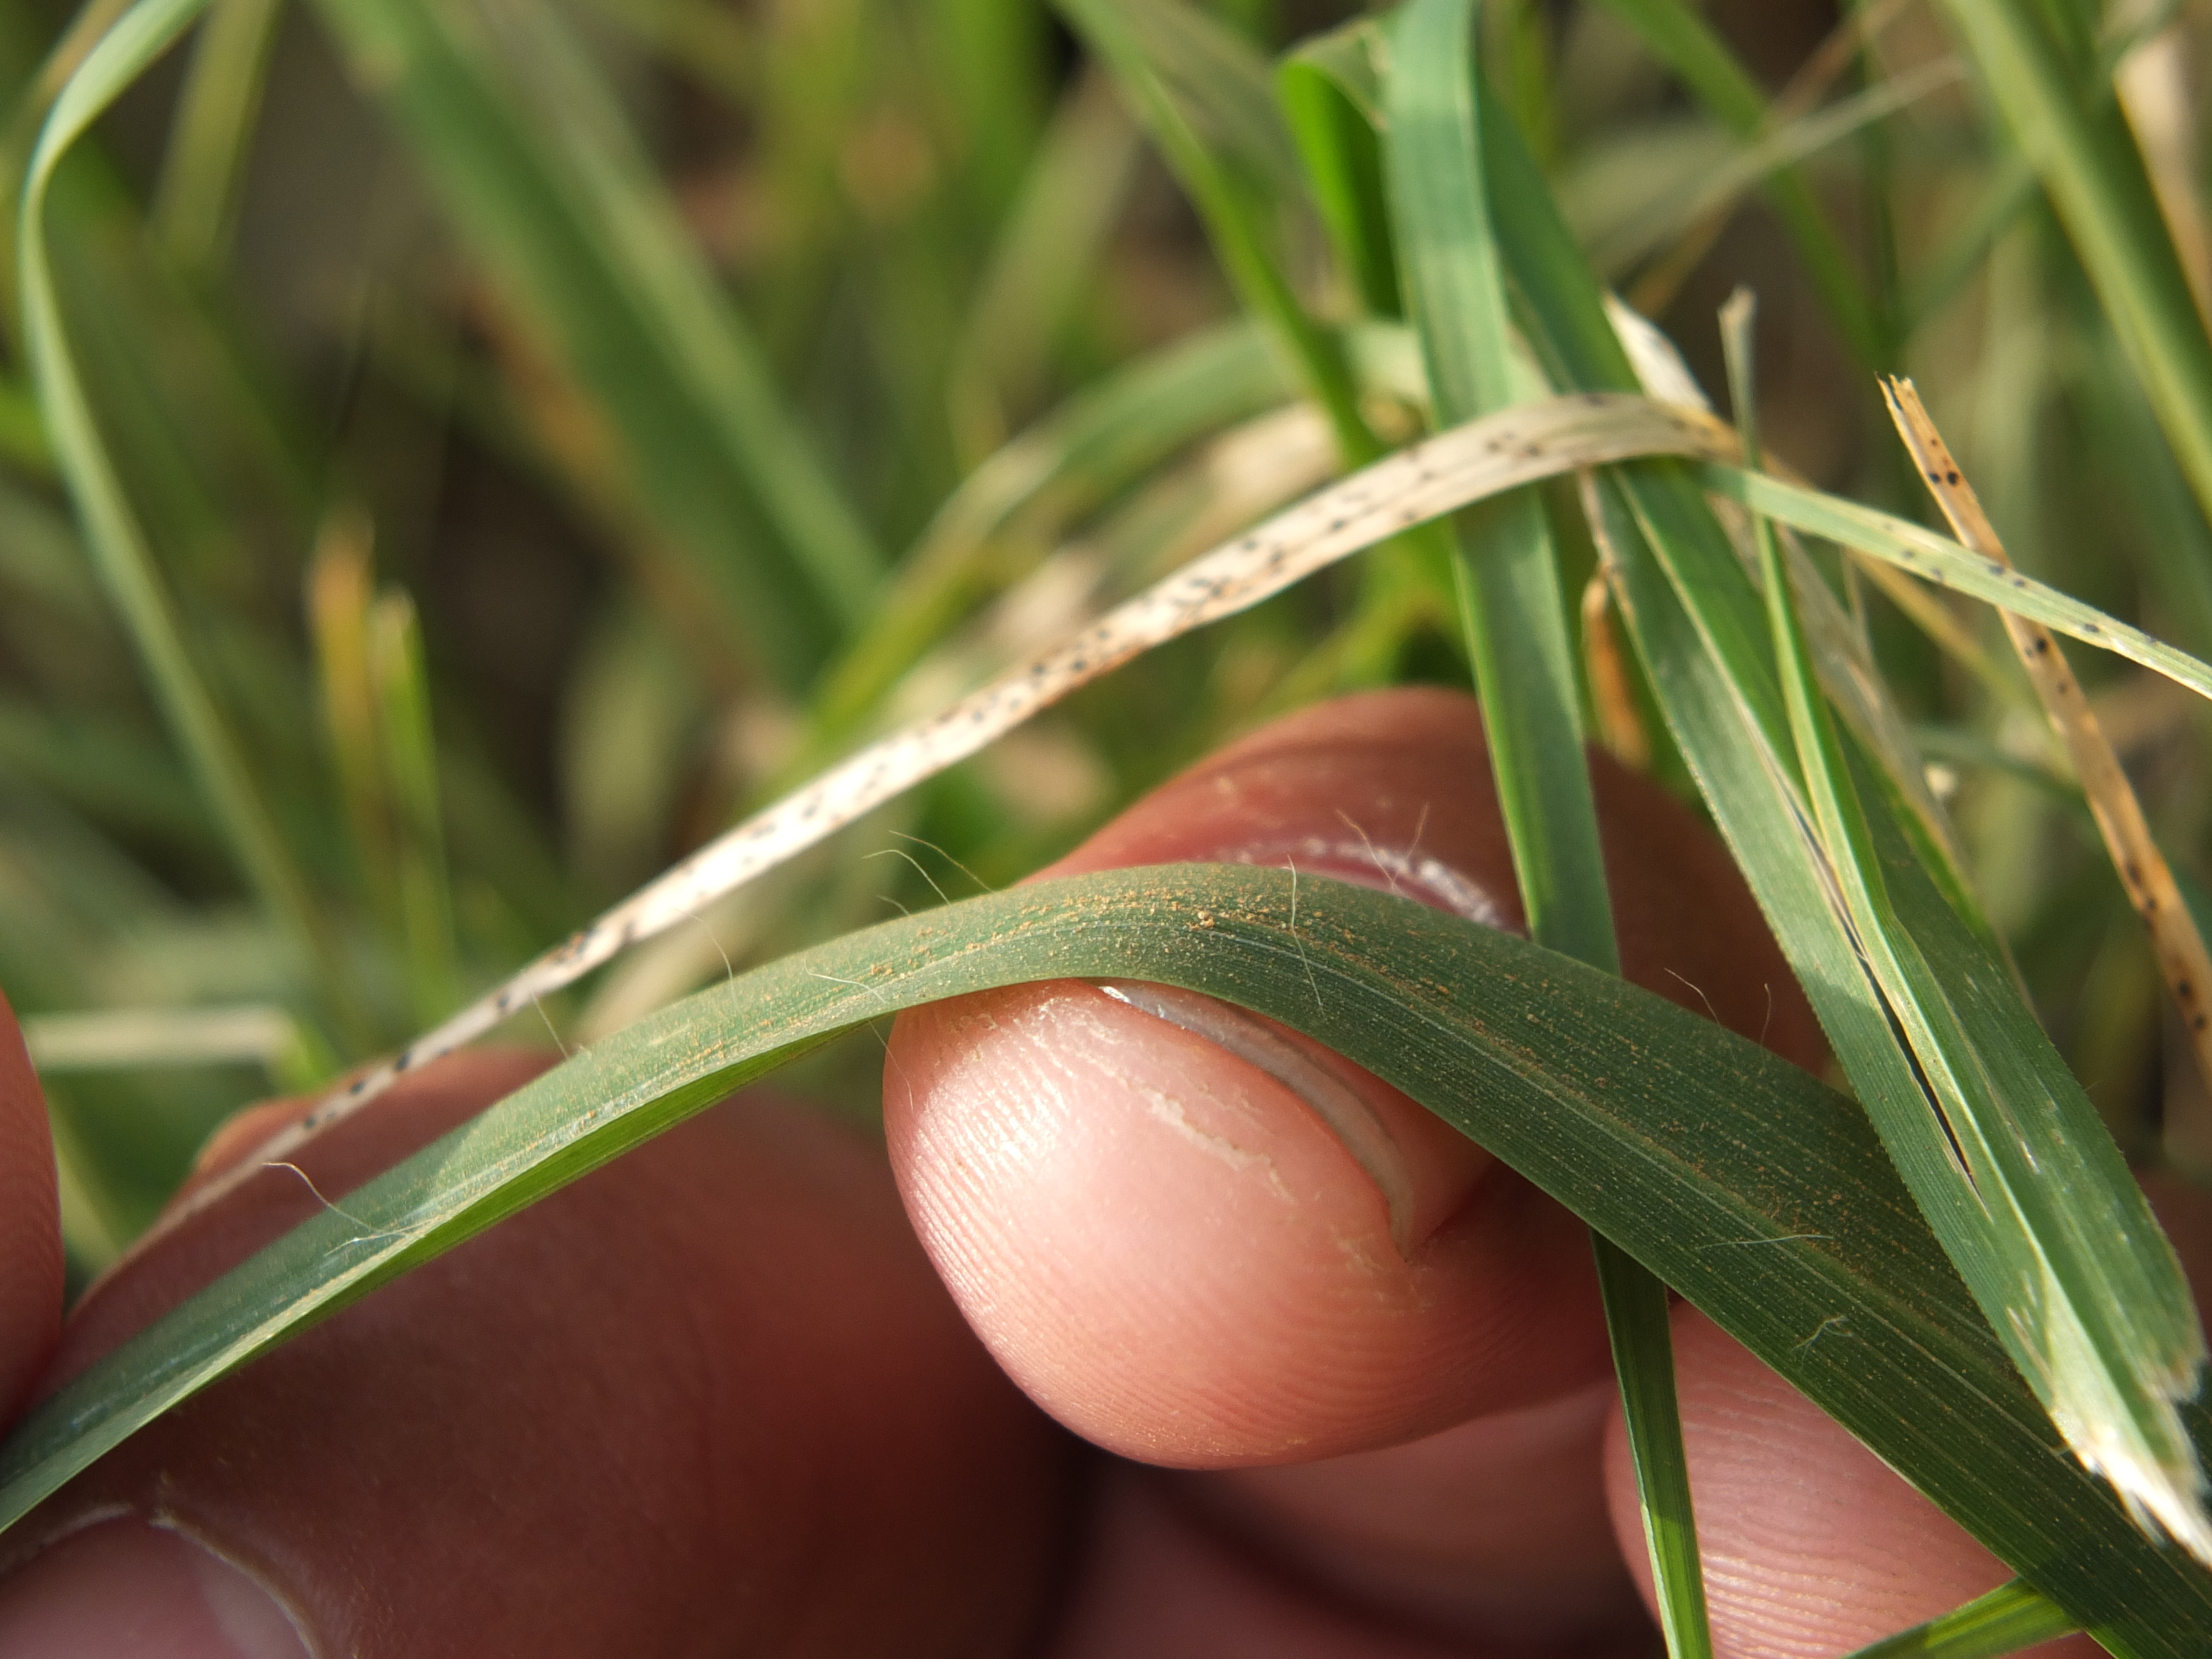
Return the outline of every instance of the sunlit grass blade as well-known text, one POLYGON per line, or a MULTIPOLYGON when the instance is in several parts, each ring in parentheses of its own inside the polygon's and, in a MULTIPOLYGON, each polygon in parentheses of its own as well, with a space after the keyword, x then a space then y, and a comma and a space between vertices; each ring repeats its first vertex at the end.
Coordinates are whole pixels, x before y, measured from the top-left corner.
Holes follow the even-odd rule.
POLYGON ((1626 1246, 1920 1485, 1999 1554, 2037 1562, 2037 1585, 2121 1655, 2154 1659, 2191 1653, 2212 1609, 2212 1575, 2137 1534, 2109 1493, 2063 1456, 2043 1415, 1986 1332, 1859 1114, 1811 1077, 1672 1004, 1523 941, 1370 890, 1304 878, 1293 921, 1289 874, 1247 867, 1174 866, 1085 877, 968 902, 846 938, 708 991, 592 1048, 384 1176, 355 1191, 80 1376, 29 1417, 0 1453, 0 1516, 11 1522, 101 1450, 263 1348, 830 1036, 909 1006, 1000 984, 1069 976, 1146 980, 1217 994, 1296 1026, 1407 1090, 1626 1246))
POLYGON ((869 616, 883 562, 780 396, 744 323, 716 284, 599 76, 554 11, 499 9, 494 34, 447 16, 447 0, 323 0, 320 8, 369 89, 410 140, 457 232, 489 267, 510 300, 581 386, 614 451, 599 463, 690 563, 723 608, 722 625, 793 688, 815 671, 832 642, 869 616))
POLYGON ((2212 346, 2126 117, 2097 63, 2053 36, 2052 19, 2067 9, 2023 6, 2003 0, 1943 0, 1942 9, 1978 70, 1983 89, 2040 179, 2146 392, 2203 510, 2212 515, 2212 346))
MULTIPOLYGON (((1619 958, 1582 738, 1577 683, 1550 530, 1534 492, 1524 489, 1459 515, 1455 574, 1501 805, 1531 938, 1607 972, 1619 972, 1619 958)), ((1385 164, 1409 314, 1422 341, 1437 421, 1455 423, 1510 406, 1517 389, 1504 283, 1493 234, 1482 164, 1479 106, 1488 95, 1476 52, 1472 0, 1412 0, 1390 33, 1391 69, 1385 83, 1385 164)), ((1711 1644, 1674 1381, 1667 1288, 1610 1239, 1593 1237, 1664 1632, 1673 1659, 1710 1654, 1711 1644)))
POLYGON ((285 14, 284 0, 214 0, 193 52, 185 88, 179 100, 151 221, 154 232, 181 270, 201 271, 217 264, 228 249, 277 27, 285 14))
POLYGON ((1992 1659, 2071 1633, 2080 1627, 2062 1608, 2017 1578, 1939 1618, 1856 1650, 1848 1659, 1992 1659))
POLYGON ((1811 535, 1858 550, 1944 587, 1966 594, 2148 667, 2205 696, 2212 697, 2212 665, 2002 564, 1976 556, 1957 542, 1881 510, 1723 463, 1707 460, 1695 469, 1704 488, 1811 535))
POLYGON ((191 660, 141 525, 124 491, 102 438, 70 349, 48 248, 46 214, 50 186, 70 147, 197 15, 205 0, 140 0, 95 46, 56 100, 32 159, 21 199, 17 247, 26 340, 56 457, 83 519, 88 551, 136 649, 152 690, 247 881, 273 920, 301 944, 334 1017, 346 1021, 355 1006, 301 876, 276 830, 229 726, 191 660))

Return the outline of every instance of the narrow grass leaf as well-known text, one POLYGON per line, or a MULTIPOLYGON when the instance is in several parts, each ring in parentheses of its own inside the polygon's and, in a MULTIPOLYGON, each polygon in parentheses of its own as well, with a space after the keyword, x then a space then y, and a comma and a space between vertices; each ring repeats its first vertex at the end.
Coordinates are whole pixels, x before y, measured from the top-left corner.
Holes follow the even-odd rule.
POLYGON ((151 229, 181 270, 196 272, 216 267, 227 252, 278 27, 285 14, 284 0, 215 0, 194 49, 183 94, 179 97, 151 218, 151 229))
POLYGON ((1808 1075, 1663 1000, 1526 942, 1370 890, 1305 878, 1272 870, 1172 866, 1072 878, 960 903, 842 939, 704 992, 592 1047, 382 1177, 349 1194, 112 1354, 35 1410, 0 1451, 0 1524, 8 1524, 135 1428, 276 1341, 834 1034, 919 1003, 1003 984, 1071 975, 1160 982, 1220 996, 1304 1030, 1424 1101, 1632 1251, 1899 1468, 2118 1655, 2155 1659, 2193 1653, 2212 1610, 2212 1574, 2137 1533, 2108 1491, 2063 1455, 2047 1420, 1980 1321, 1860 1114, 1808 1075))
POLYGON ((27 348, 57 460, 82 518, 88 551, 132 642, 152 690, 250 886, 276 925, 291 935, 313 964, 331 1011, 343 1019, 352 1002, 301 876, 277 832, 226 720, 185 647, 180 626, 140 523, 122 487, 86 394, 65 330, 47 236, 46 206, 56 173, 72 145, 198 15, 206 0, 139 0, 93 48, 56 98, 33 155, 21 197, 17 252, 27 348))
POLYGON ((1948 538, 1875 508, 1720 462, 1706 461, 1695 469, 1704 488, 1808 533, 1873 556, 1943 587, 1966 594, 2151 669, 2204 696, 2212 697, 2212 665, 2000 562, 1981 556, 1948 538))
POLYGON ((2072 1633, 2080 1627, 2063 1610, 2023 1581, 2014 1579, 1933 1620, 1857 1650, 1848 1659, 1992 1659, 2072 1633))
POLYGON ((2094 52, 2086 54, 2052 31, 2051 19, 2067 9, 2021 6, 2012 0, 1944 0, 1942 8, 1978 70, 1984 91, 2041 181, 2203 508, 2212 516, 2212 347, 2140 152, 2106 72, 2094 52))
MULTIPOLYGON (((1519 889, 1532 939, 1607 972, 1619 972, 1617 947, 1582 737, 1577 684, 1549 527, 1534 492, 1524 489, 1458 515, 1454 574, 1519 889)), ((1517 390, 1504 281, 1494 236, 1481 158, 1480 106, 1489 95, 1476 56, 1474 0, 1411 0, 1394 24, 1384 93, 1387 173, 1409 314, 1420 337, 1438 422, 1469 420, 1512 404, 1517 390)), ((1667 1287, 1601 1234, 1593 1238, 1664 1633, 1673 1659, 1710 1655, 1711 1644, 1674 1378, 1667 1287)))

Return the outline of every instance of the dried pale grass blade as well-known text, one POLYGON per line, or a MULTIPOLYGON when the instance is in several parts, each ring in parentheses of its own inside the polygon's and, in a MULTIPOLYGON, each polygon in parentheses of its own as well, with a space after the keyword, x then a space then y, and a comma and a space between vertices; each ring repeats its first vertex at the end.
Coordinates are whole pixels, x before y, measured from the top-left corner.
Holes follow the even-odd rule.
POLYGON ((1155 647, 1262 601, 1327 566, 1412 526, 1528 483, 1607 463, 1654 455, 1710 456, 1714 441, 1688 413, 1625 393, 1585 393, 1514 408, 1446 431, 1369 466, 1199 558, 1036 657, 945 710, 874 743, 709 843, 397 1054, 319 1102, 306 1116, 169 1212, 156 1233, 211 1204, 240 1182, 373 1101, 402 1074, 455 1050, 641 940, 696 919, 705 907, 921 781, 978 751, 1044 708, 1155 647))
MULTIPOLYGON (((2039 623, 2001 611, 2005 628, 2055 730, 2063 742, 2124 887, 2150 934, 2155 954, 2192 1043, 2202 1074, 2212 1081, 2212 1015, 2208 1015, 2207 997, 2212 994, 2212 957, 2148 825, 2121 763, 2050 630, 2039 623)), ((2009 565, 2004 546, 1909 380, 1892 379, 1883 387, 1889 410, 1912 459, 1961 543, 1982 556, 2009 565)))

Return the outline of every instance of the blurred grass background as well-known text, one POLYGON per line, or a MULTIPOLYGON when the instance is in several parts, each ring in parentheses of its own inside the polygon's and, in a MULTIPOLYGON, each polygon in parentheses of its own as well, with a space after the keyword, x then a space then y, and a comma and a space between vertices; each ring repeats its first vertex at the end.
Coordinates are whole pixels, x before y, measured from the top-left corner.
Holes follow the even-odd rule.
MULTIPOLYGON (((85 551, 29 390, 10 275, 0 340, 0 984, 30 1024, 55 1113, 73 1255, 90 1269, 140 1229, 221 1115, 388 1049, 817 764, 950 696, 1340 468, 1341 430, 1306 404, 1143 123, 1055 13, 1036 0, 223 0, 64 163, 49 220, 70 336, 195 670, 232 733, 290 873, 255 867, 192 770, 85 551)), ((1672 7, 1522 0, 1487 13, 1516 118, 1603 275, 1674 338, 1721 402, 1716 310, 1739 283, 1759 293, 1760 418, 1769 451, 1834 490, 1923 519, 1929 512, 1882 412, 1875 374, 1913 373, 2024 570, 2200 654, 2212 654, 2212 538, 2066 234, 1923 0, 1718 0, 1702 14, 1760 94, 1747 107, 1676 76, 1631 21, 1672 7), (1770 173, 1787 161, 1834 232, 1836 266, 1808 260, 1770 173)), ((1358 684, 1468 678, 1449 593, 1384 552, 1141 662, 514 1027, 521 1041, 586 1038, 726 969, 1035 868, 1152 783, 1267 713, 1358 684)), ((2138 925, 1994 617, 1934 595, 1916 617, 1835 566, 1959 822, 1979 892, 2066 1054, 2130 1154, 2212 1173, 2212 1120, 2138 925)), ((2197 110, 2212 7, 2050 3, 2109 56, 2201 302, 2205 289, 2197 110)), ((2201 873, 2212 793, 2206 712, 2172 684, 2084 653, 2076 662, 2185 883, 2201 873)), ((1359 415, 1387 441, 1413 432, 1418 369, 1376 283, 1333 264, 1321 221, 1290 186, 1258 198, 1304 303, 1341 344, 1359 415)), ((0 173, 14 189, 54 91, 123 5, 0 0, 0 173)), ((1189 51, 1212 83, 1269 91, 1266 62, 1357 7, 1219 0, 1189 51)), ((875 1051, 848 1044, 793 1080, 852 1105, 870 1095, 875 1051)), ((1571 568, 1591 557, 1571 510, 1553 514, 1571 568)))

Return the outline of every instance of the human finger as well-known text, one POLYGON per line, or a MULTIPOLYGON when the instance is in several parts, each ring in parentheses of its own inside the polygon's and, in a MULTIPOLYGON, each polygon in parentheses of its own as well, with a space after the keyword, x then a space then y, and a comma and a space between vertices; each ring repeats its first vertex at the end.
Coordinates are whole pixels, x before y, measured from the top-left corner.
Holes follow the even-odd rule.
MULTIPOLYGON (((1068 1457, 1061 1437, 1009 1387, 962 1324, 912 1240, 876 1145, 793 1107, 754 1094, 710 1111, 379 1291, 198 1396, 114 1452, 0 1542, 17 1575, 0 1586, 0 1656, 155 1651, 227 1656, 737 1651, 782 1655, 1010 1650, 1037 1617, 1060 1538, 1068 1457)), ((450 1125, 538 1069, 536 1060, 483 1053, 448 1061, 176 1228, 93 1297, 71 1327, 57 1375, 76 1369, 254 1247, 450 1125)), ((230 1138, 235 1147, 259 1143, 267 1121, 230 1138)))
MULTIPOLYGON (((1717 1652, 1723 1659, 1784 1659, 1850 1650, 1960 1606, 2013 1577, 2006 1566, 1795 1389, 1693 1309, 1675 1310, 1674 1345, 1678 1388, 1717 1652)), ((2203 1302, 2212 1280, 2212 1195, 2169 1176, 2145 1182, 2203 1302)), ((1650 1585, 1625 1437, 1617 1413, 1607 1437, 1607 1477, 1616 1528, 1645 1594, 1650 1585)), ((2040 1656, 2090 1659, 2101 1650, 2087 1636, 2033 1650, 2040 1656)))
POLYGON ((8 1420, 52 1351, 60 1324, 64 1281, 64 1264, 54 1158, 44 1101, 13 1011, 0 995, 0 1423, 8 1420))
MULTIPOLYGON (((1065 983, 1004 989, 903 1016, 885 1070, 886 1126, 909 1209, 940 1270, 1002 1364, 1057 1416, 1108 1448, 1153 1462, 1213 1467, 1322 1456, 1397 1442, 1483 1413, 1538 1402, 1602 1375, 1606 1352, 1583 1231, 1574 1218, 1396 1091, 1308 1042, 1201 998, 1065 983)), ((1165 787, 1109 827, 1060 868, 1203 859, 1265 862, 1385 887, 1493 924, 1518 925, 1519 910, 1474 704, 1446 692, 1403 691, 1352 699, 1283 721, 1165 787)), ((1612 878, 1631 969, 1674 996, 1808 1050, 1809 1021, 1724 854, 1656 788, 1600 764, 1612 878)))

